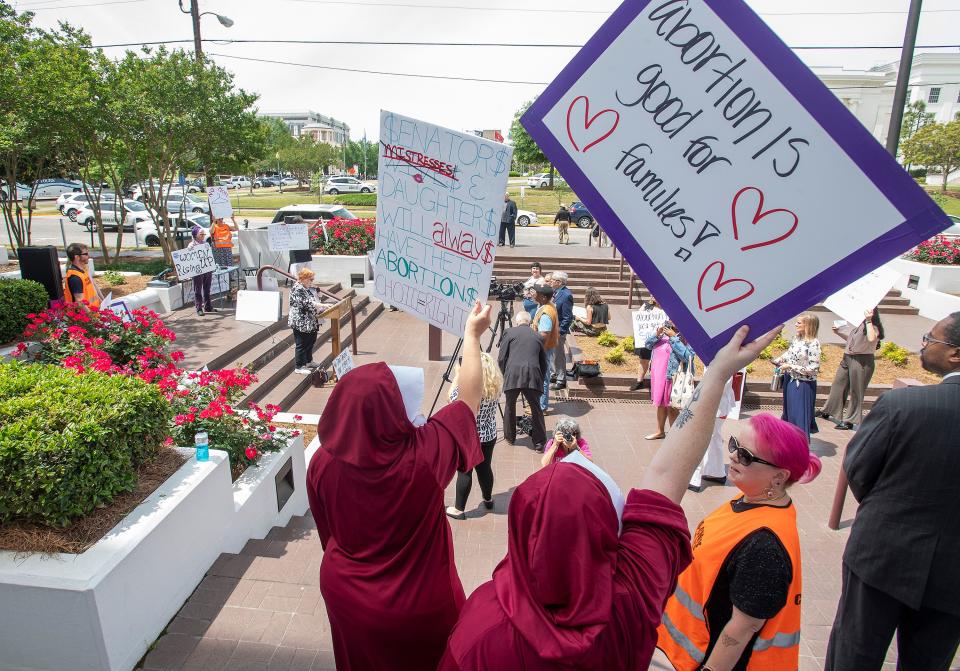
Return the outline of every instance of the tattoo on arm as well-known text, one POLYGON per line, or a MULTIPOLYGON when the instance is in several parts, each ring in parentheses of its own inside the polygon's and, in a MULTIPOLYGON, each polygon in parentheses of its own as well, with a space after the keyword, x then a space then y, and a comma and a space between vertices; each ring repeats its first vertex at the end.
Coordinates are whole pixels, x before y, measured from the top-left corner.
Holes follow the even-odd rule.
POLYGON ((740 645, 740 641, 730 636, 725 633, 721 632, 720 643, 726 647, 731 647, 740 645))
POLYGON ((698 401, 701 393, 701 386, 697 385, 691 397, 691 404, 694 402, 698 401))
POLYGON ((673 425, 678 429, 683 427, 694 416, 691 410, 687 407, 680 411, 673 425))

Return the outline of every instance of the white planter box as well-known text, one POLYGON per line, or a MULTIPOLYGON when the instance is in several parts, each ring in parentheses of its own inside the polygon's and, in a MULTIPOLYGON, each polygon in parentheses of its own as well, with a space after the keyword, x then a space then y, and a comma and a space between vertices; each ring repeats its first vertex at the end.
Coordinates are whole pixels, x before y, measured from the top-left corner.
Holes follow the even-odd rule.
POLYGON ((919 310, 921 316, 937 321, 960 309, 960 266, 952 265, 933 265, 899 258, 888 262, 887 266, 901 274, 894 286, 919 310), (916 278, 914 288, 911 288, 912 278, 916 278))
POLYGON ((94 546, 82 554, 20 557, 11 552, 0 551, 0 670, 91 671, 129 671, 146 652, 222 552, 237 552, 249 538, 262 538, 273 525, 285 525, 293 514, 302 514, 307 508, 304 447, 298 436, 279 453, 265 456, 257 468, 247 470, 236 483, 231 483, 226 453, 212 449, 208 463, 191 459, 94 546), (294 491, 278 513, 275 476, 290 459, 294 491))
POLYGON ((312 255, 311 269, 316 273, 316 280, 322 283, 340 283, 344 289, 350 289, 357 281, 357 289, 362 290, 368 280, 373 278, 369 256, 312 255))

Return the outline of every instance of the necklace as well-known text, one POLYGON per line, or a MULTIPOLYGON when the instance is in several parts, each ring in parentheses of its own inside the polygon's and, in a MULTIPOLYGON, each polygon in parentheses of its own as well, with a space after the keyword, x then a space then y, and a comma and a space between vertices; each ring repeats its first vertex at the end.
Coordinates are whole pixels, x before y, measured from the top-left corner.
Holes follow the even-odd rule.
POLYGON ((783 499, 787 497, 787 493, 783 492, 781 495, 776 497, 766 496, 758 500, 752 500, 748 495, 744 494, 742 499, 745 503, 752 504, 769 504, 783 499))

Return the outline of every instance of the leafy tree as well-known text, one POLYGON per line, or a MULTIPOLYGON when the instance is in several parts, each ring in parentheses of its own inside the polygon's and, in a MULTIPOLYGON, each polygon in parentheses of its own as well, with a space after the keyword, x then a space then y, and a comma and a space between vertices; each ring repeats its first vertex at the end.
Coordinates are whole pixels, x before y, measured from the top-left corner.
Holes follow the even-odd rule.
MULTIPOLYGON (((508 136, 514 147, 514 161, 523 164, 539 166, 547 165, 549 161, 547 157, 519 121, 535 100, 530 100, 522 105, 516 113, 512 122, 508 136)), ((549 185, 552 190, 554 186, 554 166, 549 163, 549 185)))
POLYGON ((942 180, 941 191, 946 192, 950 173, 960 168, 960 120, 955 120, 946 124, 930 123, 922 127, 911 137, 903 143, 903 159, 909 163, 923 165, 929 168, 935 168, 942 172, 942 180))
POLYGON ((365 178, 371 175, 376 175, 378 169, 379 149, 378 141, 375 139, 372 141, 367 140, 359 141, 349 140, 346 147, 346 163, 347 167, 358 166, 360 172, 365 178))
POLYGON ((339 162, 338 158, 343 154, 338 149, 329 144, 317 142, 310 136, 302 136, 289 147, 279 152, 282 166, 303 184, 311 184, 311 177, 314 172, 326 173, 329 166, 339 162))
MULTIPOLYGON (((921 100, 913 102, 905 109, 900 134, 900 149, 901 155, 903 143, 910 138, 921 128, 929 123, 933 122, 935 114, 926 112, 926 103, 921 100)), ((907 162, 906 168, 910 169, 910 164, 907 162)))

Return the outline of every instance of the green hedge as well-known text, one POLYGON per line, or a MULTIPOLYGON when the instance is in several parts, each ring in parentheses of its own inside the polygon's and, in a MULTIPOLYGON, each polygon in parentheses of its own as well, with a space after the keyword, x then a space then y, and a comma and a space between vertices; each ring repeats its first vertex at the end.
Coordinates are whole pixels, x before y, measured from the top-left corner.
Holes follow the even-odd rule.
POLYGON ((33 313, 39 313, 47 308, 49 299, 47 292, 43 285, 31 280, 5 279, 0 281, 0 343, 7 343, 21 335, 28 322, 26 315, 33 313))
POLYGON ((158 388, 133 377, 105 375, 91 372, 82 374, 53 365, 0 363, 0 523, 16 520, 26 520, 62 526, 109 502, 119 493, 133 489, 136 483, 136 468, 153 457, 164 439, 171 412, 169 403, 158 388))
POLYGON ((354 194, 339 194, 335 196, 324 196, 324 202, 340 204, 347 206, 376 206, 377 202, 377 194, 373 193, 363 194, 358 193, 354 194))

